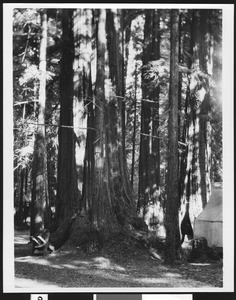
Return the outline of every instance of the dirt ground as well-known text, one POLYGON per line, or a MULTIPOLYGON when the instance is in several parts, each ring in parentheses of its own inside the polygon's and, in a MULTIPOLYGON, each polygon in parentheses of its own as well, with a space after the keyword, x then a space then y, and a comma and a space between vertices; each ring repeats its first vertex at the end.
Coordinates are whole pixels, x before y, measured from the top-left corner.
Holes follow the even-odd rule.
POLYGON ((135 287, 144 288, 210 288, 223 286, 223 281, 222 260, 213 261, 201 263, 186 263, 171 267, 166 265, 155 255, 150 255, 146 257, 140 256, 138 253, 125 251, 116 255, 111 255, 111 252, 103 251, 91 254, 85 253, 74 247, 63 248, 45 256, 32 256, 31 251, 31 244, 29 244, 29 232, 25 231, 15 231, 15 288, 36 288, 40 289, 57 288, 100 288, 104 287, 129 288, 135 287))

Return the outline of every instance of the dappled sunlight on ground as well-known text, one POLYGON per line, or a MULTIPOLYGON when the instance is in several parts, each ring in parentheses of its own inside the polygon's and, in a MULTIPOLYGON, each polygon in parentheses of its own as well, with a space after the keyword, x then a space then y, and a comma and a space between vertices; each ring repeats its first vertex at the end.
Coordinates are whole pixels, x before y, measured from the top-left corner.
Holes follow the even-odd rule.
POLYGON ((31 256, 31 245, 27 244, 29 236, 24 234, 22 239, 19 234, 15 240, 15 286, 21 288, 53 288, 58 287, 62 288, 115 287, 123 287, 125 288, 134 287, 207 287, 222 286, 222 279, 221 275, 222 269, 222 265, 218 264, 213 265, 204 263, 186 264, 172 268, 160 262, 160 260, 152 257, 141 258, 139 255, 133 255, 131 259, 124 255, 120 258, 111 256, 105 252, 95 253, 85 253, 74 248, 63 248, 45 256, 31 256))
POLYGON ((62 267, 64 266, 54 264, 49 261, 49 260, 44 259, 40 259, 37 257, 31 256, 28 256, 24 257, 19 257, 15 259, 15 262, 25 262, 34 264, 42 266, 49 266, 53 268, 60 269, 64 268, 62 267))
POLYGON ((190 263, 190 265, 195 266, 210 266, 210 263, 190 263))
POLYGON ((154 286, 156 285, 157 286, 166 286, 164 285, 168 286, 168 278, 139 278, 135 279, 135 281, 141 284, 145 284, 146 286, 146 284, 154 286))
POLYGON ((70 269, 74 269, 75 270, 76 269, 77 271, 78 267, 77 266, 70 264, 63 264, 62 267, 69 268, 70 269))
POLYGON ((40 281, 36 280, 27 279, 23 278, 17 278, 16 276, 15 281, 15 288, 47 288, 47 290, 50 289, 58 288, 58 285, 50 284, 47 282, 40 281))
POLYGON ((170 277, 177 277, 181 278, 181 275, 177 273, 173 273, 167 272, 166 271, 165 276, 170 277))
POLYGON ((109 259, 102 257, 97 257, 93 259, 95 262, 95 266, 96 266, 101 269, 109 269, 121 271, 125 271, 125 268, 122 267, 112 263, 109 259))

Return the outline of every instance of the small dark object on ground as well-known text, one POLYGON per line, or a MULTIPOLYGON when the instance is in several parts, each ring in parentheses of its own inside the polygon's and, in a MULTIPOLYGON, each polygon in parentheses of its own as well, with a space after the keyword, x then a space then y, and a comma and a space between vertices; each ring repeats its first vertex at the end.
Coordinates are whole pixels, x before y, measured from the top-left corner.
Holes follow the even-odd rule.
POLYGON ((223 251, 222 248, 212 248, 208 247, 208 244, 206 238, 202 237, 194 240, 193 249, 191 256, 191 261, 201 261, 218 260, 222 259, 223 255, 223 251))
POLYGON ((43 251, 43 255, 46 255, 48 250, 50 253, 54 251, 53 245, 52 247, 49 242, 50 234, 49 230, 45 229, 44 229, 41 234, 42 235, 32 236, 31 235, 30 239, 33 243, 32 248, 33 246, 32 251, 33 255, 42 251, 43 251))

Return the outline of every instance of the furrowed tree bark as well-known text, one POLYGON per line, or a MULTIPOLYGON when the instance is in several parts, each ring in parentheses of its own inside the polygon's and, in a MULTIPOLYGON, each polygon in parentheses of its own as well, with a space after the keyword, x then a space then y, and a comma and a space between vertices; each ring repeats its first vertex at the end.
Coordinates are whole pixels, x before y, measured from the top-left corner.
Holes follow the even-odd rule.
MULTIPOLYGON (((159 113, 160 101, 160 85, 154 87, 152 93, 151 93, 153 101, 155 102, 152 107, 151 112, 151 163, 149 167, 150 177, 150 193, 151 199, 150 203, 152 208, 148 223, 151 225, 157 230, 163 225, 163 220, 161 216, 161 202, 160 175, 160 167, 161 163, 160 148, 160 117, 159 113)), ((152 43, 152 59, 156 60, 160 59, 160 45, 161 41, 160 26, 160 11, 156 10, 153 10, 153 14, 152 43)))
POLYGON ((92 202, 92 225, 93 231, 97 231, 99 234, 107 228, 111 229, 115 223, 114 220, 115 215, 112 209, 112 184, 109 169, 110 162, 109 161, 108 140, 107 115, 106 113, 108 109, 105 97, 105 62, 106 40, 106 10, 102 9, 98 11, 97 51, 97 71, 95 93, 95 116, 94 123, 97 130, 94 142, 94 171, 93 178, 94 182, 92 202))
POLYGON ((171 12, 171 42, 170 65, 171 74, 170 72, 169 108, 169 122, 168 135, 169 139, 168 146, 168 164, 167 187, 166 216, 165 224, 166 228, 166 247, 167 251, 166 256, 166 263, 173 265, 179 259, 180 247, 179 218, 178 219, 179 203, 179 180, 178 147, 178 103, 179 65, 179 11, 173 9, 171 12))
MULTIPOLYGON (((200 106, 199 121, 199 158, 200 176, 201 195, 202 199, 203 207, 207 204, 209 198, 210 186, 210 153, 209 138, 211 130, 208 114, 211 108, 211 100, 209 82, 209 78, 206 78, 203 86, 205 90, 205 95, 202 102, 200 106)), ((199 62, 199 66, 201 71, 203 71, 206 76, 212 75, 212 35, 211 28, 210 24, 211 12, 207 10, 200 10, 200 29, 199 62)))
POLYGON ((185 118, 183 134, 184 134, 183 141, 186 145, 186 149, 181 159, 180 179, 181 209, 180 215, 181 223, 186 213, 188 214, 192 224, 194 220, 201 212, 203 208, 203 202, 201 197, 200 184, 201 179, 200 175, 199 156, 200 147, 199 146, 199 130, 200 126, 199 119, 199 105, 197 95, 199 88, 196 79, 196 74, 199 69, 199 55, 198 50, 200 46, 199 28, 200 24, 197 10, 190 10, 190 29, 189 56, 187 66, 189 70, 193 69, 195 72, 188 72, 188 80, 185 104, 185 118))
POLYGON ((52 239, 52 243, 57 250, 69 237, 70 228, 73 222, 73 217, 77 211, 80 198, 80 195, 77 184, 77 177, 75 159, 75 137, 73 125, 73 98, 74 94, 73 77, 74 47, 73 24, 73 10, 65 9, 62 14, 62 53, 60 69, 61 69, 60 76, 60 124, 58 133, 59 151, 58 149, 57 191, 56 208, 55 221, 51 230, 53 232, 52 239))
MULTIPOLYGON (((149 171, 150 159, 149 155, 150 139, 150 125, 151 107, 150 102, 142 101, 141 108, 141 128, 140 145, 139 168, 139 187, 138 210, 143 218, 145 217, 146 213, 146 207, 150 199, 150 186, 149 171)), ((147 10, 145 14, 144 38, 143 55, 143 66, 146 66, 149 61, 151 60, 150 55, 152 47, 151 41, 152 25, 152 18, 151 11, 147 10)), ((147 86, 147 82, 145 82, 145 78, 144 69, 142 69, 142 99, 149 99, 149 90, 147 86)))
MULTIPOLYGON (((163 223, 159 214, 160 200, 160 150, 159 127, 159 97, 160 89, 159 85, 155 86, 145 78, 145 72, 143 68, 142 79, 142 97, 143 99, 141 107, 141 127, 140 146, 139 169, 139 189, 138 210, 151 229, 163 223), (144 101, 147 99, 151 100, 154 102, 152 103, 144 101)), ((143 57, 143 65, 145 69, 148 63, 160 59, 160 12, 156 10, 147 10, 145 14, 144 40, 143 57)))
POLYGON ((136 140, 136 131, 137 113, 137 63, 135 66, 135 76, 134 83, 135 81, 134 94, 134 102, 135 100, 134 109, 134 114, 133 129, 132 146, 132 156, 131 173, 131 187, 133 192, 134 177, 134 173, 135 159, 135 154, 136 146, 135 148, 136 140))
POLYGON ((32 180, 33 184, 32 191, 31 214, 31 235, 36 235, 40 233, 44 228, 48 228, 50 224, 50 211, 48 196, 47 166, 46 136, 45 135, 45 115, 46 93, 46 60, 47 38, 47 12, 45 9, 41 11, 41 21, 42 31, 41 35, 39 64, 40 76, 39 91, 38 114, 38 122, 37 129, 35 135, 34 155, 33 159, 32 168, 32 180))
POLYGON ((73 20, 74 26, 74 45, 75 49, 74 68, 74 120, 75 132, 77 141, 76 146, 76 167, 78 175, 78 185, 81 186, 82 194, 81 200, 79 206, 79 210, 87 210, 91 205, 91 201, 92 197, 91 192, 92 190, 91 185, 92 181, 88 179, 92 173, 94 149, 93 143, 94 125, 93 94, 91 69, 92 67, 94 50, 92 48, 93 40, 94 42, 93 31, 94 27, 92 23, 93 18, 92 9, 87 9, 83 10, 77 9, 74 14, 73 20), (84 56, 80 54, 84 52, 84 56))
POLYGON ((113 15, 114 24, 115 48, 115 60, 114 58, 115 74, 113 84, 116 88, 116 100, 118 109, 117 114, 117 118, 118 122, 117 131, 118 142, 116 148, 118 145, 119 161, 119 165, 121 176, 121 187, 123 191, 126 201, 130 208, 134 208, 134 204, 132 198, 132 192, 128 178, 127 163, 126 159, 125 140, 125 103, 124 98, 125 94, 124 89, 124 62, 123 58, 124 54, 123 33, 123 14, 122 10, 117 9, 112 11, 113 15))
MULTIPOLYGON (((196 117, 195 108, 192 104, 194 100, 193 93, 190 88, 192 82, 191 75, 190 71, 187 74, 187 85, 184 112, 184 116, 182 133, 180 139, 183 144, 181 146, 182 150, 182 154, 180 157, 180 165, 179 184, 181 205, 180 214, 179 213, 181 226, 186 218, 190 219, 192 226, 195 217, 199 214, 199 210, 198 205, 196 200, 194 201, 193 199, 197 199, 197 189, 195 188, 197 179, 198 177, 193 175, 196 173, 197 166, 197 162, 194 158, 195 151, 194 148, 198 147, 196 143, 194 135, 196 132, 195 127, 196 121, 196 117)), ((196 30, 196 13, 193 9, 191 12, 190 10, 189 20, 190 24, 189 27, 190 40, 188 45, 183 44, 183 50, 187 48, 189 54, 187 62, 187 68, 190 70, 193 68, 193 62, 194 46, 196 42, 195 38, 196 38, 195 32, 196 30)))

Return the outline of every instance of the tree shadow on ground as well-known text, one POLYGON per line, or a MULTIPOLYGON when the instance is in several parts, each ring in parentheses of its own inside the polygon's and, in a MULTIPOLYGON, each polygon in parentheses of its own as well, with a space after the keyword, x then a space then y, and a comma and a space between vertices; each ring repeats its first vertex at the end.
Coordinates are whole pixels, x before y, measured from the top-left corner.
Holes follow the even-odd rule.
POLYGON ((15 274, 17 287, 24 287, 19 281, 24 279, 24 286, 29 283, 30 287, 40 284, 45 287, 53 285, 63 288, 110 287, 138 287, 142 288, 149 287, 155 288, 164 287, 201 288, 218 287, 222 287, 222 262, 203 264, 185 264, 173 267, 167 266, 158 260, 151 257, 144 259, 135 254, 131 259, 129 255, 121 257, 123 259, 115 258, 105 252, 95 253, 85 253, 75 248, 68 247, 45 256, 33 256, 31 250, 31 245, 26 238, 24 241, 20 240, 23 244, 15 243, 15 274))

